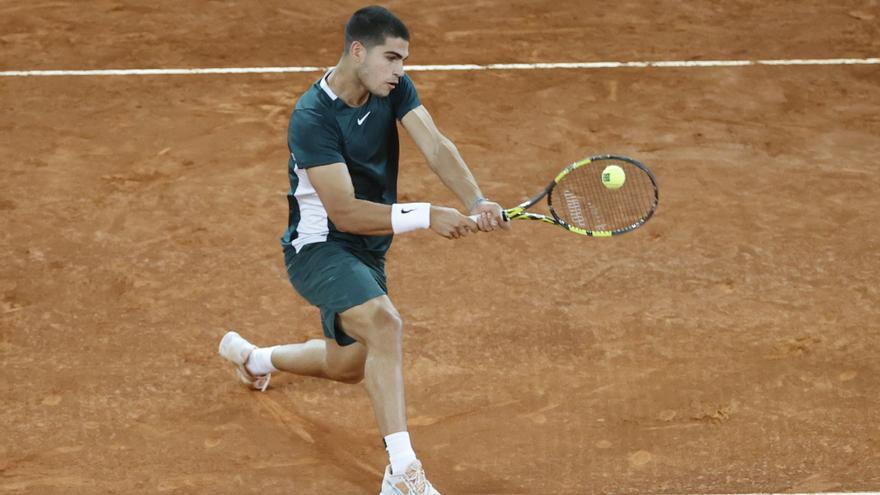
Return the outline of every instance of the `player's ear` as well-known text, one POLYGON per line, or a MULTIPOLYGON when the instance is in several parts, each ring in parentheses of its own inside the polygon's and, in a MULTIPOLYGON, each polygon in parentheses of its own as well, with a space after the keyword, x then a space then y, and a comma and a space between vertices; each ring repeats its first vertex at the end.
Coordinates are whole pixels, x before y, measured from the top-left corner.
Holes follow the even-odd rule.
POLYGON ((360 41, 354 40, 349 48, 349 53, 352 58, 355 62, 360 63, 365 59, 366 55, 366 48, 360 41))

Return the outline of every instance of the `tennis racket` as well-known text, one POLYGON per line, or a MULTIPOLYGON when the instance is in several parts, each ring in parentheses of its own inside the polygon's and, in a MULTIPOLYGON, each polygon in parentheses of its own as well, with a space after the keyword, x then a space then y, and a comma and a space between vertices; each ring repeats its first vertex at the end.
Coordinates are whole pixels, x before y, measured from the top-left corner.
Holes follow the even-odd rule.
MULTIPOLYGON (((654 175, 646 166, 633 159, 621 156, 601 155, 582 159, 569 165, 556 176, 542 192, 517 206, 503 211, 504 220, 517 220, 521 219, 536 220, 560 226, 573 233, 595 237, 608 237, 632 231, 646 223, 653 215, 659 205, 659 189, 654 175), (539 214, 525 211, 546 196, 550 215, 539 214)), ((471 219, 477 220, 480 216, 472 214, 471 219)))

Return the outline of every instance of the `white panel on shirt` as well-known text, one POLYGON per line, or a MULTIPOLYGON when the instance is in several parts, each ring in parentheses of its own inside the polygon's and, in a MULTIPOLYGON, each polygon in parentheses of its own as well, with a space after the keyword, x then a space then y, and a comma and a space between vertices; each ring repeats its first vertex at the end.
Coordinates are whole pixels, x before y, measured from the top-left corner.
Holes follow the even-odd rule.
POLYGON ((325 242, 329 233, 328 214, 310 181, 305 170, 295 166, 295 172, 298 178, 298 184, 294 194, 299 206, 300 219, 296 229, 298 236, 290 242, 298 253, 305 245, 318 242, 325 242))

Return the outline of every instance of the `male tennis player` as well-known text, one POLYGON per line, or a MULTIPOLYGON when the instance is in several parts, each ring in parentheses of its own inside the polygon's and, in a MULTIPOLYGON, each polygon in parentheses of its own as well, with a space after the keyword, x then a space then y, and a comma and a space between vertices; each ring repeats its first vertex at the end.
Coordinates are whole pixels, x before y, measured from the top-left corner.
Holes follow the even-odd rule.
POLYGON ((454 144, 439 132, 427 110, 422 106, 412 81, 404 73, 403 64, 409 53, 409 31, 399 18, 384 8, 373 6, 356 11, 346 23, 344 52, 339 62, 299 99, 290 120, 288 133, 290 186, 288 228, 281 239, 289 278, 296 291, 320 309, 325 339, 258 349, 233 331, 224 335, 218 352, 234 365, 242 382, 265 391, 272 373, 281 371, 351 383, 364 381, 391 462, 384 473, 381 494, 408 495, 437 495, 415 454, 407 430, 402 363, 403 322, 387 294, 384 260, 393 235, 428 228, 447 238, 458 239, 472 232, 510 228, 501 219, 501 206, 486 200, 454 144), (435 173, 473 215, 480 215, 476 222, 454 209, 425 203, 396 203, 399 147, 396 120, 403 124, 435 173))

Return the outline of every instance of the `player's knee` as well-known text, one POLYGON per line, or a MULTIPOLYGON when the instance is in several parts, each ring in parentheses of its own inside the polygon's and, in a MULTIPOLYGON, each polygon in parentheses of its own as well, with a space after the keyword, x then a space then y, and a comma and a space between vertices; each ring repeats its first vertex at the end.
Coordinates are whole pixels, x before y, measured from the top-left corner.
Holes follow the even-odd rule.
POLYGON ((371 319, 371 339, 376 344, 386 347, 392 347, 396 348, 402 346, 403 330, 403 322, 396 310, 392 307, 383 306, 375 311, 371 319))
POLYGON ((371 349, 381 349, 394 350, 402 348, 403 324, 399 314, 387 298, 387 297, 374 299, 348 312, 342 314, 342 323, 347 332, 371 349))
POLYGON ((364 377, 364 369, 362 366, 359 368, 353 368, 334 372, 331 376, 333 380, 349 384, 357 384, 363 381, 364 377))

